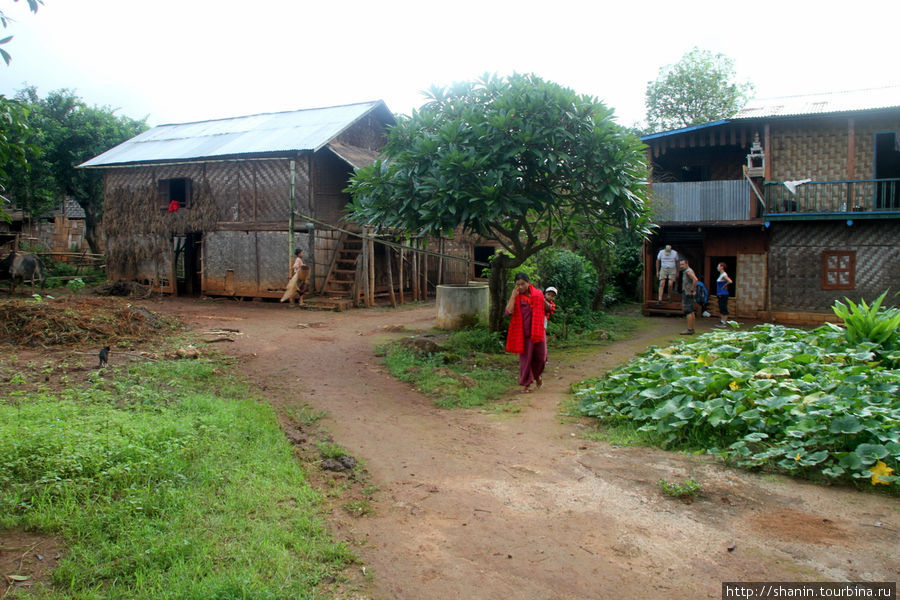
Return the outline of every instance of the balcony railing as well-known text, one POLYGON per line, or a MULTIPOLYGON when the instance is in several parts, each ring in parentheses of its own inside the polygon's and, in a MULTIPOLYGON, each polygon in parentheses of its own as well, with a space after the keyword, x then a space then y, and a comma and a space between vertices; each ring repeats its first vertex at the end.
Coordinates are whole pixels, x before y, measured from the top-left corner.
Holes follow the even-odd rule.
POLYGON ((651 205, 653 220, 658 223, 683 223, 749 220, 751 202, 756 202, 755 198, 751 198, 750 183, 745 180, 721 180, 716 181, 664 183, 653 183, 651 205))
POLYGON ((869 216, 873 217, 886 216, 891 213, 900 213, 900 179, 880 179, 874 180, 811 182, 796 185, 793 192, 782 182, 768 182, 764 183, 765 211, 766 217, 799 218, 844 218, 844 214, 851 213, 861 217, 869 216))

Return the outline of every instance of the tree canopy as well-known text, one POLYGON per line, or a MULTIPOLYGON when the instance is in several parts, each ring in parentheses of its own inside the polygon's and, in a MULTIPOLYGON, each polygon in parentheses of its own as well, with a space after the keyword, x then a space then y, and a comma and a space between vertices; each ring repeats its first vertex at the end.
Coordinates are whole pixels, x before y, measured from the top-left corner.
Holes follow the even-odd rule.
POLYGON ((459 229, 497 242, 512 255, 497 254, 491 272, 491 326, 496 330, 502 320, 505 273, 543 248, 591 235, 603 235, 604 226, 646 229, 644 147, 637 138, 613 121, 613 111, 595 99, 532 75, 515 74, 509 77, 486 76, 479 80, 430 90, 427 103, 408 117, 401 117, 390 132, 382 161, 354 173, 349 189, 353 197, 349 216, 359 222, 421 235, 450 235, 459 229))
POLYGON ((136 120, 116 114, 116 110, 107 106, 89 106, 71 90, 56 90, 41 99, 33 86, 17 93, 17 103, 27 108, 25 136, 25 163, 13 164, 7 174, 6 184, 8 197, 28 214, 38 216, 48 208, 58 205, 64 197, 72 197, 85 210, 85 236, 93 252, 99 252, 97 225, 101 217, 103 192, 102 173, 95 170, 77 169, 76 166, 147 129, 146 120, 136 120))
POLYGON ((648 83, 645 98, 648 126, 652 132, 665 131, 731 117, 745 105, 754 88, 750 82, 735 82, 736 74, 733 61, 723 54, 717 54, 695 47, 674 64, 662 67, 656 80, 648 83))

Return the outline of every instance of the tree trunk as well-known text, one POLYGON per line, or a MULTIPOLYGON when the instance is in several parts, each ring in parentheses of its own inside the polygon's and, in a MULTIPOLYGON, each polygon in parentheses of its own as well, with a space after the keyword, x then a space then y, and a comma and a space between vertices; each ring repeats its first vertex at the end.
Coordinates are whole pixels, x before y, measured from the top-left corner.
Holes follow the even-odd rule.
POLYGON ((89 246, 92 253, 98 254, 102 253, 98 237, 98 219, 92 202, 78 202, 84 211, 85 215, 85 231, 84 236, 89 246))
POLYGON ((589 252, 587 254, 597 273, 597 288, 592 303, 592 311, 599 311, 603 309, 605 291, 609 274, 609 268, 611 260, 611 247, 604 245, 600 248, 589 252))

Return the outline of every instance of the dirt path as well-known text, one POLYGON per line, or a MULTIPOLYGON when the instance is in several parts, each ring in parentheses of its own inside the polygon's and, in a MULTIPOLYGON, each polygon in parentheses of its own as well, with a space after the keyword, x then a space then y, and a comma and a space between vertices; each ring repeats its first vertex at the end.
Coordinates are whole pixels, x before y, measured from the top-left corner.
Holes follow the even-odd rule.
POLYGON ((153 309, 179 313, 198 330, 229 326, 242 332, 227 349, 241 357, 241 368, 279 404, 301 401, 328 412, 327 422, 336 442, 364 461, 378 490, 373 513, 358 519, 336 510, 331 524, 335 535, 348 541, 372 575, 369 594, 378 600, 469 599, 720 598, 722 581, 896 581, 900 570, 900 500, 728 469, 705 459, 641 448, 623 448, 584 440, 579 434, 584 426, 559 416, 570 383, 605 371, 652 343, 675 339, 683 324, 680 319, 657 319, 630 341, 615 343, 577 364, 558 364, 551 354, 545 388, 529 396, 520 413, 498 415, 468 410, 445 411, 385 373, 372 351, 375 344, 397 334, 387 333, 392 325, 425 331, 433 325, 434 307, 356 310, 343 313, 309 312, 267 303, 164 301, 153 309), (705 494, 690 506, 660 494, 656 481, 693 477, 703 484, 705 494))

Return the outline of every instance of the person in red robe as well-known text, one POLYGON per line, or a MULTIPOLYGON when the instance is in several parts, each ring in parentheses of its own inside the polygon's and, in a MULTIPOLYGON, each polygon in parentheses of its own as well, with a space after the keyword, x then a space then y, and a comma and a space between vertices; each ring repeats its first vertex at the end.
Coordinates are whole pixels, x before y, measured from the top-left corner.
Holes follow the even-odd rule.
POLYGON ((545 311, 544 296, 541 290, 531 285, 527 274, 519 272, 515 277, 515 285, 506 307, 506 313, 512 316, 509 327, 506 343, 506 352, 519 354, 520 362, 519 385, 524 386, 523 393, 530 392, 532 383, 539 389, 542 385, 542 376, 547 359, 547 351, 545 327, 545 311))

